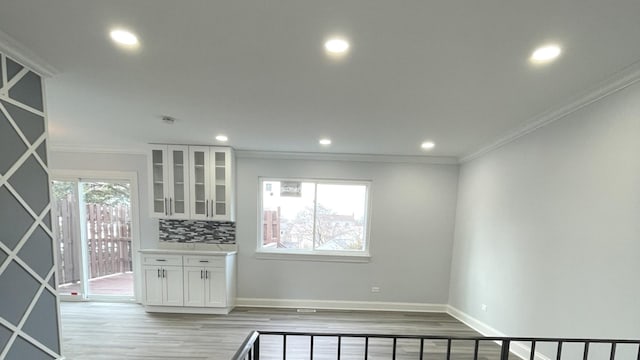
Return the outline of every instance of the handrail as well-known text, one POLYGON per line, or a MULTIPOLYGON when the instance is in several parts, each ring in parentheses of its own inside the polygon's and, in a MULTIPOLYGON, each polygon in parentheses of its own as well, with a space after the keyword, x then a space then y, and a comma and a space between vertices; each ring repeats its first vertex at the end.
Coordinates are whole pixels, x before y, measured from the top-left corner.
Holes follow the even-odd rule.
POLYGON ((507 360, 511 349, 509 345, 513 342, 531 342, 531 360, 535 358, 536 343, 557 343, 556 359, 560 359, 562 352, 562 345, 566 343, 584 343, 584 358, 586 359, 591 344, 611 344, 609 360, 614 360, 617 345, 626 344, 638 345, 637 359, 640 360, 640 340, 624 339, 615 339, 561 338, 539 337, 495 337, 473 336, 467 337, 436 335, 402 335, 359 333, 328 333, 306 332, 272 331, 253 331, 246 338, 231 360, 260 360, 260 336, 283 336, 282 359, 286 359, 287 353, 287 336, 304 336, 310 338, 310 352, 313 353, 314 343, 314 337, 333 337, 338 339, 337 359, 340 359, 340 346, 342 338, 365 338, 365 360, 368 352, 369 339, 393 339, 393 360, 395 356, 398 339, 420 340, 420 355, 419 359, 423 359, 422 351, 425 340, 440 340, 447 341, 446 360, 451 358, 452 341, 475 341, 474 360, 478 359, 478 348, 480 341, 497 342, 500 346, 500 360, 507 360))
MULTIPOLYGON (((260 334, 258 331, 252 331, 246 338, 240 347, 236 352, 232 358, 232 360, 256 359, 260 355, 255 355, 254 349, 259 342, 258 341, 260 334)), ((257 350, 259 351, 259 347, 257 350)))
POLYGON ((327 337, 335 337, 339 336, 344 337, 361 338, 365 337, 376 338, 420 339, 437 340, 470 341, 476 340, 489 341, 497 341, 506 340, 531 342, 529 341, 544 342, 578 342, 582 343, 586 342, 597 343, 610 343, 614 342, 620 344, 640 344, 640 340, 626 339, 607 339, 603 338, 599 339, 577 338, 555 338, 533 337, 509 337, 487 336, 478 336, 474 337, 462 336, 430 335, 400 335, 386 334, 364 333, 328 333, 306 332, 274 331, 258 331, 260 335, 279 335, 302 336, 327 337))

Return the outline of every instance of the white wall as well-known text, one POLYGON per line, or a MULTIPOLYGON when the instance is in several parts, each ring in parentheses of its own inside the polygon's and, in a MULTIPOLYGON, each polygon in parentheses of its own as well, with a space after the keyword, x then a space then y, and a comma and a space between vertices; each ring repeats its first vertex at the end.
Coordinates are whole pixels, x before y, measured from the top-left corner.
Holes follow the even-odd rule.
POLYGON ((239 298, 249 298, 404 302, 446 304, 448 299, 450 259, 452 245, 458 169, 457 165, 402 164, 363 162, 285 160, 240 158, 237 162, 238 205, 237 220, 239 298), (296 261, 257 259, 255 255, 258 239, 258 180, 259 176, 372 180, 371 197, 371 247, 372 259, 370 263, 351 263, 296 261), (379 286, 382 292, 375 294, 370 292, 371 286, 379 286))
MULTIPOLYGON (((237 158, 237 242, 239 247, 238 262, 238 297, 245 298, 404 302, 446 304, 448 296, 450 262, 453 236, 458 168, 456 165, 404 164, 334 161, 274 160, 237 158), (351 263, 271 260, 256 259, 254 255, 258 239, 258 176, 281 177, 337 178, 372 180, 371 197, 371 249, 372 259, 370 263, 351 263), (381 286, 381 292, 376 294, 370 292, 371 286, 381 286)), ((141 228, 141 248, 154 248, 158 246, 158 221, 149 218, 148 205, 147 163, 145 155, 82 153, 53 151, 50 160, 52 169, 98 170, 103 171, 134 171, 138 173, 141 228)))
POLYGON ((640 338, 640 170, 640 82, 484 156, 461 166, 450 293, 450 304, 504 333, 514 336, 548 336, 640 338), (481 310, 481 303, 487 304, 487 312, 481 310))
POLYGON ((53 170, 80 170, 136 172, 137 176, 139 197, 140 239, 140 248, 158 248, 158 221, 149 217, 149 207, 147 171, 147 161, 145 155, 135 154, 113 154, 82 152, 71 152, 51 151, 50 156, 50 168, 53 170))

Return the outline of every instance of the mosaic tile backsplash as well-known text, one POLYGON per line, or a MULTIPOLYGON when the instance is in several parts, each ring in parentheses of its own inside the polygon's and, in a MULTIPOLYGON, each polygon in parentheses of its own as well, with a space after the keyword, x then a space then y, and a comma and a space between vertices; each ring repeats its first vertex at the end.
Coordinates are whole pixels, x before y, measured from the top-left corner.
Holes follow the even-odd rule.
POLYGON ((175 243, 193 243, 216 244, 235 244, 235 222, 229 222, 202 221, 190 220, 177 220, 159 219, 159 233, 160 241, 175 243))

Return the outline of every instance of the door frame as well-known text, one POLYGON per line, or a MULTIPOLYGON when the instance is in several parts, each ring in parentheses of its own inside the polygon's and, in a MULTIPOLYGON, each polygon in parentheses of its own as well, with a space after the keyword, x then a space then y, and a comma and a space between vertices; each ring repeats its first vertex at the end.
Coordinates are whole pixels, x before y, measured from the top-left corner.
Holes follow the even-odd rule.
MULTIPOLYGON (((62 170, 50 170, 50 181, 127 181, 130 183, 131 195, 130 193, 132 222, 131 227, 132 242, 131 244, 133 277, 134 283, 134 297, 133 301, 139 303, 141 298, 141 268, 139 259, 140 241, 140 225, 138 179, 138 173, 134 171, 109 171, 87 170, 73 170, 66 169, 62 170)), ((87 299, 87 293, 83 293, 83 297, 60 295, 61 300, 66 301, 92 301, 131 302, 126 300, 118 299, 106 296, 92 296, 91 299, 87 299)), ((82 194, 78 194, 78 201, 79 205, 81 201, 80 197, 82 194)), ((86 256, 83 251, 82 256, 86 256)), ((88 270, 83 268, 83 272, 88 270)))

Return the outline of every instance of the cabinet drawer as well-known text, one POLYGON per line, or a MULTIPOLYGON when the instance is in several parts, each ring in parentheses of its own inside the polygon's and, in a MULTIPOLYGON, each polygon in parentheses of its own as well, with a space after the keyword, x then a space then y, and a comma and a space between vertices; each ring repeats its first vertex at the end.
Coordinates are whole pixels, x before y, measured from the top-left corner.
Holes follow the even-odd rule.
POLYGON ((153 265, 176 266, 182 266, 183 262, 182 261, 182 256, 176 255, 163 255, 161 254, 155 255, 149 254, 151 255, 143 255, 142 260, 143 265, 153 265))
POLYGON ((184 266, 189 266, 212 267, 225 267, 225 261, 226 257, 222 256, 184 256, 184 266))

